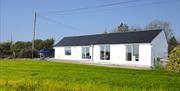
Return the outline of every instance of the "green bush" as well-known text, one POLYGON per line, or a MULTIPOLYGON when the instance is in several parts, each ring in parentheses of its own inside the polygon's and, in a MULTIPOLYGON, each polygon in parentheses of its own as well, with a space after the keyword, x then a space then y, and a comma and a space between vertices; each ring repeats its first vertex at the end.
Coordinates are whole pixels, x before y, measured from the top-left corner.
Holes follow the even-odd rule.
MULTIPOLYGON (((25 50, 21 50, 19 54, 18 53, 18 58, 32 58, 32 50, 31 49, 27 49, 25 50)), ((34 57, 34 58, 38 58, 39 57, 38 52, 39 51, 35 50, 33 51, 34 57)))
POLYGON ((3 42, 5 43, 0 43, 0 58, 9 58, 12 54, 11 48, 12 44, 12 42, 3 42))
POLYGON ((169 60, 170 60, 167 66, 167 70, 176 72, 180 72, 180 45, 176 47, 171 51, 171 52, 169 56, 169 60))

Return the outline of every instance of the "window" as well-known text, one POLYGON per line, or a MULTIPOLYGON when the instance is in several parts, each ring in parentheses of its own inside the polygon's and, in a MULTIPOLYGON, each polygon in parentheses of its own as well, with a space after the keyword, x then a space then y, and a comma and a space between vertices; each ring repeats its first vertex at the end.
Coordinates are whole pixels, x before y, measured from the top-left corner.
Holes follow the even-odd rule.
POLYGON ((133 56, 135 57, 135 61, 139 61, 139 45, 135 44, 137 45, 133 45, 133 56))
POLYGON ((139 61, 139 45, 135 44, 133 45, 126 45, 126 60, 129 61, 133 61, 131 60, 135 61, 139 61))
POLYGON ((103 60, 110 60, 110 45, 101 45, 100 48, 100 59, 103 60))
POLYGON ((91 58, 90 53, 90 48, 88 47, 82 47, 82 59, 90 59, 91 58))
POLYGON ((132 45, 126 45, 126 59, 127 61, 131 61, 132 59, 131 46, 132 45))
POLYGON ((65 47, 65 55, 71 55, 71 48, 69 47, 65 47))

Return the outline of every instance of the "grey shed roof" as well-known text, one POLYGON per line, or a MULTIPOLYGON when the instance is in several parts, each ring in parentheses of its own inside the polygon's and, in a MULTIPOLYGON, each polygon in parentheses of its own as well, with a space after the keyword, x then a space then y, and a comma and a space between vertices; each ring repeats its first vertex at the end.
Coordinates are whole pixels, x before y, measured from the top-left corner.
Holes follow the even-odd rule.
POLYGON ((89 35, 79 36, 65 37, 54 46, 83 46, 87 45, 102 44, 120 44, 137 43, 151 43, 151 41, 163 30, 150 30, 146 31, 141 31, 127 32, 115 33, 101 34, 89 35))

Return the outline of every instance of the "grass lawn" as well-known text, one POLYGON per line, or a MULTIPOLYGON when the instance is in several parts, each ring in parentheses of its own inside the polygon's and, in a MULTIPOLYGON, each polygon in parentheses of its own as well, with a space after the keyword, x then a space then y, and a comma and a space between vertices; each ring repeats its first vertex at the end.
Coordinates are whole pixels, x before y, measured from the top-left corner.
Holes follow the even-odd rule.
POLYGON ((0 91, 180 91, 180 73, 176 73, 163 71, 153 70, 137 70, 129 69, 115 68, 101 67, 89 65, 74 64, 57 62, 38 61, 24 60, 0 60, 0 91))

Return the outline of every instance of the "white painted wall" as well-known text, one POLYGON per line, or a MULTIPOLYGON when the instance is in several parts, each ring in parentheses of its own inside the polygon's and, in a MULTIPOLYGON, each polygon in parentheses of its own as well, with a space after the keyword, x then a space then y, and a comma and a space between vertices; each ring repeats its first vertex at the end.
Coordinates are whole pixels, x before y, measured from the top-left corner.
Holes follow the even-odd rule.
MULTIPOLYGON (((71 48, 71 55, 65 55, 65 47, 54 47, 55 51, 55 59, 60 59, 73 60, 92 60, 90 59, 82 59, 82 46, 73 46, 69 47, 71 48)), ((92 57, 92 47, 88 46, 90 47, 90 54, 92 57)))
MULTIPOLYGON (((100 60, 100 45, 94 45, 93 48, 93 50, 94 48, 93 53, 94 51, 93 56, 94 54, 93 58, 93 62, 98 63, 107 63, 123 65, 133 66, 146 67, 150 67, 151 65, 151 47, 150 43, 146 44, 141 43, 140 45, 139 43, 139 61, 126 61, 126 45, 124 44, 111 44, 110 47, 110 60, 100 60)), ((71 49, 71 55, 65 55, 64 48, 65 47, 54 47, 55 49, 55 59, 59 59, 74 60, 89 60, 89 61, 92 59, 82 59, 82 51, 81 53, 82 49, 82 46, 72 46, 71 49)), ((90 54, 92 57, 92 45, 90 48, 90 54)))
POLYGON ((167 58, 168 54, 168 45, 164 31, 163 31, 157 35, 156 38, 153 39, 151 43, 152 47, 152 55, 151 57, 152 61, 153 66, 154 64, 154 59, 157 59, 158 57, 163 58, 167 58))
POLYGON ((124 44, 111 44, 110 47, 110 60, 100 60, 100 46, 98 45, 94 45, 94 62, 97 63, 107 63, 116 64, 123 65, 132 66, 147 67, 151 67, 151 47, 150 43, 146 43, 148 44, 139 44, 139 61, 126 61, 126 45, 124 44))
POLYGON ((148 44, 143 44, 139 46, 139 63, 137 64, 141 64, 145 66, 151 67, 152 66, 151 61, 152 60, 151 57, 151 47, 152 47, 150 43, 148 44))

